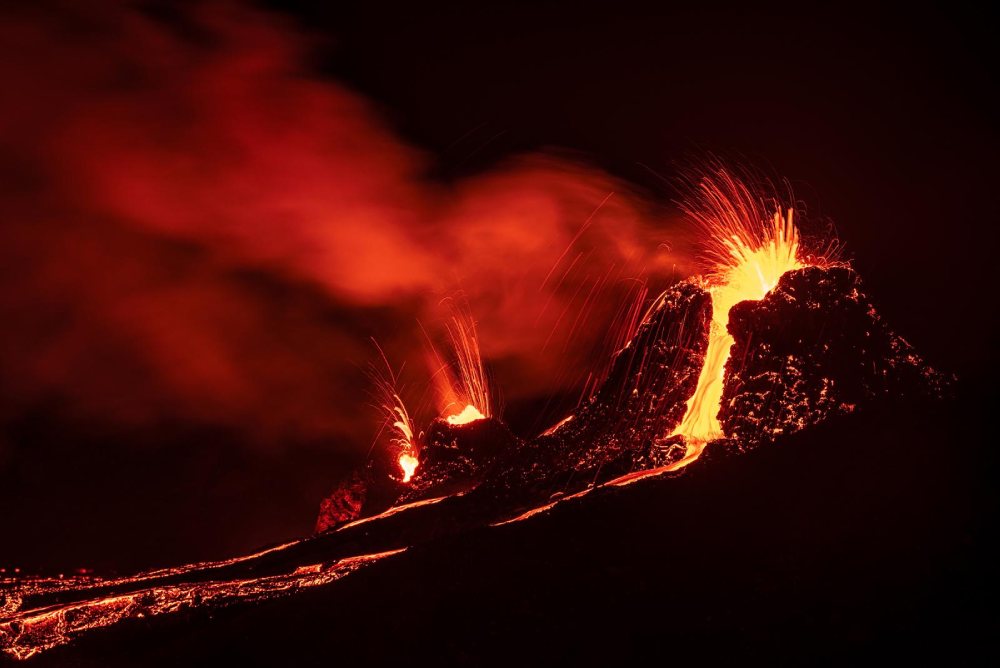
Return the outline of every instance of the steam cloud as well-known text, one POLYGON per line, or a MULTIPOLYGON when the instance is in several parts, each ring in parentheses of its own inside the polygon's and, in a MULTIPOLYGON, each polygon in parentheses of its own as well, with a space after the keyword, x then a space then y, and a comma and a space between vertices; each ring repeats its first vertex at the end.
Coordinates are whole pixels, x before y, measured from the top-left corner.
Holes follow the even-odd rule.
POLYGON ((0 203, 0 421, 43 404, 57 406, 69 416, 129 425, 182 421, 227 425, 263 447, 306 439, 334 439, 345 448, 367 449, 373 428, 362 409, 367 401, 363 365, 374 356, 368 337, 377 337, 393 360, 418 365, 424 356, 418 319, 433 333, 441 320, 441 301, 460 289, 477 317, 485 355, 507 397, 578 389, 617 312, 636 290, 632 278, 686 274, 689 264, 661 243, 676 238, 627 187, 599 171, 549 155, 522 156, 487 173, 448 184, 426 178, 430 158, 396 138, 365 99, 308 70, 310 39, 281 17, 233 4, 203 4, 174 15, 110 4, 102 8, 29 3, 0 21, 0 79, 7 98, 0 109, 0 203))

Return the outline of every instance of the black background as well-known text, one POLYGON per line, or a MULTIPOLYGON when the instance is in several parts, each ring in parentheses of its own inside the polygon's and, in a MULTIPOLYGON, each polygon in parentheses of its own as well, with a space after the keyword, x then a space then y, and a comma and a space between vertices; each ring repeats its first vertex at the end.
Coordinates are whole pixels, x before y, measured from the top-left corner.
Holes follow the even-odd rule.
MULTIPOLYGON (((852 260, 886 319, 938 368, 958 373, 966 386, 986 389, 996 361, 995 232, 996 96, 987 21, 970 9, 915 7, 900 11, 874 7, 669 7, 638 8, 620 2, 586 6, 576 3, 412 4, 267 3, 330 40, 315 56, 317 67, 373 100, 404 137, 437 157, 436 176, 446 180, 483 170, 511 154, 548 146, 573 151, 666 202, 675 161, 706 150, 743 159, 789 178, 815 214, 832 218, 852 260)), ((227 435, 167 428, 155 435, 122 433, 79 447, 85 436, 66 434, 43 413, 12 426, 5 438, 25 444, 16 461, 4 463, 0 504, 6 528, 1 555, 6 565, 38 570, 84 566, 118 570, 225 555, 307 533, 340 460, 318 449, 275 460, 226 443, 227 435), (153 458, 130 448, 139 439, 160 444, 153 458)), ((950 457, 961 456, 960 443, 943 444, 950 457)))
POLYGON ((861 10, 847 6, 776 8, 765 6, 639 9, 626 3, 581 4, 539 3, 390 9, 375 3, 355 12, 304 7, 296 11, 338 37, 327 69, 383 104, 403 133, 440 156, 442 174, 461 174, 488 166, 509 153, 545 146, 566 147, 667 199, 674 194, 662 180, 674 176, 674 162, 700 150, 748 160, 789 178, 816 214, 832 218, 856 265, 892 323, 931 358, 971 372, 992 359, 991 333, 953 326, 978 311, 987 323, 996 309, 988 294, 992 235, 996 102, 992 70, 987 65, 989 41, 980 18, 960 9, 908 8, 906 13, 870 6, 861 10), (965 345, 954 345, 959 330, 969 331, 965 345))

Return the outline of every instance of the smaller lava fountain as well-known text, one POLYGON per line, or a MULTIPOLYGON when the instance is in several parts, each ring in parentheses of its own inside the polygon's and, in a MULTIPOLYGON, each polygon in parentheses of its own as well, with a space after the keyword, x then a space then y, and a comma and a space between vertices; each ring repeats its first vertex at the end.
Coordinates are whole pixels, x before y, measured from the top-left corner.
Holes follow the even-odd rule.
POLYGON ((376 389, 377 406, 383 413, 391 432, 390 447, 399 452, 398 462, 403 474, 402 483, 409 483, 419 463, 414 433, 413 423, 397 388, 398 380, 381 347, 375 343, 384 366, 384 370, 372 366, 370 373, 376 389))
POLYGON ((447 415, 446 419, 450 424, 461 425, 491 416, 491 401, 490 384, 483 363, 476 323, 467 304, 463 307, 453 306, 453 314, 447 328, 451 347, 454 351, 455 373, 451 372, 452 366, 445 364, 440 367, 437 377, 445 382, 438 382, 439 402, 443 405, 441 413, 447 415), (463 406, 456 414, 453 410, 458 406, 463 406))
MULTIPOLYGON (((437 348, 428 340, 430 352, 428 356, 440 408, 440 414, 449 425, 464 425, 488 418, 491 414, 490 384, 483 364, 476 324, 467 303, 460 307, 453 302, 451 318, 447 325, 448 342, 453 352, 453 363, 446 362, 437 348)), ((415 453, 415 449, 412 445, 400 455, 399 464, 405 474, 404 483, 408 482, 419 463, 415 453)), ((408 438, 412 444, 412 428, 408 438)), ((398 395, 394 395, 394 399, 398 400, 398 395)))

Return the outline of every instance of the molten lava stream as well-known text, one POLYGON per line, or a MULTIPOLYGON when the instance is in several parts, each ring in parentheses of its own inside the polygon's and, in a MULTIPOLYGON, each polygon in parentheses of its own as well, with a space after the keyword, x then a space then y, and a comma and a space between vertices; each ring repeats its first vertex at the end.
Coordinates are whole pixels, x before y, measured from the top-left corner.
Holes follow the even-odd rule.
POLYGON ((670 467, 675 470, 697 459, 707 443, 724 435, 718 416, 721 406, 725 369, 734 341, 728 330, 729 312, 734 305, 743 301, 756 301, 764 298, 784 273, 806 266, 798 260, 798 232, 794 224, 792 208, 784 215, 775 211, 770 226, 757 224, 746 218, 747 209, 731 206, 726 193, 715 188, 711 194, 721 199, 728 214, 709 219, 702 214, 701 221, 712 229, 712 252, 716 265, 708 280, 713 303, 708 347, 695 392, 688 401, 686 413, 673 435, 683 435, 687 451, 684 457, 670 467))

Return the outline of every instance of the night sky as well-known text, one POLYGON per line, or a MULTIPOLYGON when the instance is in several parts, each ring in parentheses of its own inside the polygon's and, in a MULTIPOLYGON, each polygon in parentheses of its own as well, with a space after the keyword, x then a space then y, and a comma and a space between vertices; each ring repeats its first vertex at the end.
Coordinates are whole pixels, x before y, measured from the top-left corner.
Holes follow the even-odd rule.
MULTIPOLYGON (((84 567, 121 570, 227 556, 311 532, 319 501, 371 448, 378 426, 364 367, 375 358, 372 336, 403 371, 416 405, 423 406, 421 321, 432 331, 440 299, 458 287, 469 297, 514 430, 526 435, 553 422, 572 403, 624 289, 609 289, 576 332, 564 332, 538 315, 538 285, 584 220, 610 191, 616 194, 592 233, 580 266, 642 268, 654 287, 696 268, 689 232, 672 204, 678 167, 711 153, 790 179, 815 231, 831 222, 885 319, 936 367, 979 387, 996 367, 995 230, 996 95, 988 21, 956 8, 911 8, 906 15, 872 6, 639 9, 622 2, 584 7, 577 3, 410 5, 299 3, 139 3, 83 9, 64 2, 2 12, 0 73, 7 99, 0 114, 0 318, 0 512, 4 525, 0 564, 38 571, 84 567)), ((593 277, 581 269, 551 299, 573 314, 575 291, 593 277)))

